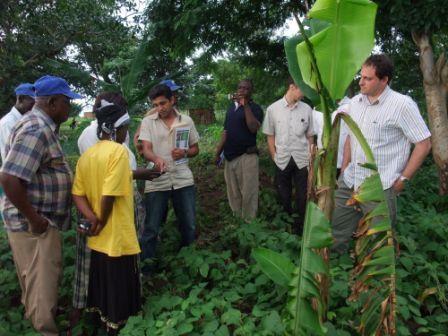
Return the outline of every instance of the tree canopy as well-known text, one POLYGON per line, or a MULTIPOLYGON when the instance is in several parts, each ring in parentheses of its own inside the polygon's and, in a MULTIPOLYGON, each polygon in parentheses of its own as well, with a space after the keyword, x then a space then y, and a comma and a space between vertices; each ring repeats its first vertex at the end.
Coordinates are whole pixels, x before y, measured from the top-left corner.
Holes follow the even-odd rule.
POLYGON ((0 76, 0 106, 4 111, 12 101, 14 86, 25 81, 32 82, 41 75, 48 73, 65 77, 74 85, 86 93, 91 94, 95 91, 96 83, 95 79, 101 79, 107 82, 113 81, 114 73, 109 69, 104 67, 105 61, 117 56, 120 51, 132 44, 133 33, 135 29, 125 25, 125 19, 118 15, 119 11, 124 8, 131 11, 133 2, 128 0, 104 1, 93 1, 89 0, 71 1, 64 0, 50 1, 39 0, 25 1, 4 0, 0 4, 0 66, 2 70, 0 76))

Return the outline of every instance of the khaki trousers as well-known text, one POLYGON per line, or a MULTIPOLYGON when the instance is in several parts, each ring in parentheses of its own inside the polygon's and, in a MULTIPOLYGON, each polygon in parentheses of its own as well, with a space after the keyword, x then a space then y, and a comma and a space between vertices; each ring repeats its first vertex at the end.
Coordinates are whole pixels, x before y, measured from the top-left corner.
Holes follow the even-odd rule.
POLYGON ((8 232, 8 238, 12 251, 22 293, 22 303, 25 307, 25 317, 30 319, 34 327, 41 335, 48 336, 54 336, 58 335, 58 331, 55 320, 55 315, 57 307, 58 291, 58 285, 62 270, 62 248, 59 230, 50 226, 47 231, 39 235, 35 235, 28 232, 8 232))
POLYGON ((226 180, 227 193, 229 204, 234 214, 243 218, 250 219, 255 218, 257 213, 258 207, 259 179, 259 159, 257 154, 244 154, 230 161, 225 160, 224 172, 225 182, 226 180))

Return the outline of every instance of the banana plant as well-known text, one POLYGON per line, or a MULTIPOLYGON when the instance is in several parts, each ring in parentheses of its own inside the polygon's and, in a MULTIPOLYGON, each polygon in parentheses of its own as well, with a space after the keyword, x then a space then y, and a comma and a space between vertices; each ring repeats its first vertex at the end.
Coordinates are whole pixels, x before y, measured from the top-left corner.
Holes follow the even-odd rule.
MULTIPOLYGON (((373 48, 374 42, 374 25, 376 6, 373 2, 366 0, 318 0, 308 14, 311 31, 317 32, 309 39, 301 21, 296 15, 301 35, 285 42, 285 46, 289 70, 297 85, 314 100, 316 96, 309 92, 314 90, 320 101, 319 107, 324 114, 323 148, 313 154, 313 162, 310 172, 309 200, 307 206, 299 265, 294 270, 288 279, 290 288, 285 320, 287 333, 293 335, 325 335, 326 331, 324 324, 328 302, 329 266, 329 247, 332 243, 330 220, 333 211, 337 149, 339 134, 340 120, 342 117, 365 151, 367 159, 365 166, 372 170, 372 174, 353 195, 352 202, 377 202, 377 207, 363 218, 356 233, 358 239, 355 249, 357 264, 352 274, 353 290, 350 300, 361 300, 363 305, 358 331, 363 335, 384 334, 395 335, 395 272, 394 251, 391 226, 384 194, 372 153, 361 132, 348 115, 340 114, 331 126, 331 111, 335 104, 335 100, 342 97, 353 78, 373 48)), ((269 258, 266 250, 257 249, 252 252, 256 260, 269 258)), ((264 260, 263 271, 272 278, 276 268, 264 260)))
POLYGON ((335 122, 342 118, 359 142, 366 156, 367 162, 361 165, 371 170, 371 174, 353 194, 347 204, 375 204, 374 208, 359 221, 354 237, 357 238, 355 248, 355 266, 350 277, 351 281, 352 292, 347 301, 353 302, 359 300, 362 305, 360 322, 356 330, 362 335, 396 335, 395 317, 396 313, 395 274, 395 250, 388 205, 373 154, 364 137, 355 122, 347 114, 341 113, 336 116, 335 122))

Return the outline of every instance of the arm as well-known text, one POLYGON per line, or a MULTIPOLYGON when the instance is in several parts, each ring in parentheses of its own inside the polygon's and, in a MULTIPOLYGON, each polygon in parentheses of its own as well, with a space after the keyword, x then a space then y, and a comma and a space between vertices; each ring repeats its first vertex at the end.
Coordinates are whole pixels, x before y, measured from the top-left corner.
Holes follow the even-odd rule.
POLYGON ((344 149, 343 158, 341 166, 341 173, 342 173, 351 161, 351 146, 350 137, 351 136, 347 135, 346 140, 344 144, 344 149))
POLYGON ((165 170, 167 166, 166 162, 161 158, 155 155, 153 151, 153 146, 151 142, 144 140, 142 140, 143 150, 143 155, 146 160, 154 162, 157 168, 161 172, 165 171, 165 170))
POLYGON ((310 136, 307 136, 307 140, 309 144, 309 145, 310 150, 313 144, 314 146, 314 135, 310 136))
POLYGON ((138 168, 132 171, 134 181, 135 180, 152 180, 155 178, 159 177, 159 176, 164 173, 156 170, 152 170, 145 168, 138 168))
POLYGON ((90 229, 91 235, 98 235, 105 226, 110 215, 113 207, 115 196, 102 196, 101 201, 101 215, 98 219, 93 212, 86 198, 82 196, 74 196, 75 203, 80 211, 87 219, 92 225, 90 229))
MULTIPOLYGON (((415 146, 412 152, 408 162, 401 174, 406 178, 411 179, 415 173, 419 168, 430 151, 431 149, 431 142, 430 138, 428 138, 415 144, 415 146)), ((405 187, 405 183, 399 179, 397 179, 393 186, 397 192, 401 192, 405 187)))
POLYGON ((251 133, 256 133, 260 127, 261 125, 259 121, 256 118, 253 113, 249 103, 249 97, 245 95, 239 95, 239 104, 244 107, 245 118, 246 124, 251 133))
POLYGON ((274 160, 276 152, 275 143, 275 136, 273 135, 267 135, 267 139, 268 151, 272 160, 274 160))
POLYGON ((113 205, 115 198, 115 196, 107 196, 103 195, 101 199, 101 217, 97 226, 95 229, 91 229, 93 235, 96 235, 100 233, 107 221, 112 211, 113 205))
POLYGON ((39 234, 45 232, 49 224, 47 219, 40 215, 32 205, 28 198, 27 192, 22 180, 15 176, 5 173, 0 173, 0 182, 4 190, 5 194, 11 202, 20 212, 27 220, 29 225, 28 230, 29 232, 39 234))
POLYGON ((256 133, 260 127, 261 126, 260 122, 256 119, 253 113, 249 104, 250 103, 245 103, 247 104, 243 105, 245 116, 245 118, 246 124, 249 129, 251 133, 256 133))
POLYGON ((215 154, 215 163, 219 161, 219 158, 223 150, 224 145, 226 141, 227 135, 226 131, 224 130, 221 135, 221 137, 216 147, 215 154))

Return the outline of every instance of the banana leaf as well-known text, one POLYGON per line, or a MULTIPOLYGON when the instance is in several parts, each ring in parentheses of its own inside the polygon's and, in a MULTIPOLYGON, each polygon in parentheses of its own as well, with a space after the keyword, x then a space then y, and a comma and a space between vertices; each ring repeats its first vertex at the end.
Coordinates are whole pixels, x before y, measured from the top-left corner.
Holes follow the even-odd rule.
POLYGON ((362 166, 371 170, 371 174, 354 193, 347 204, 374 204, 373 208, 361 218, 357 230, 354 235, 357 239, 355 249, 355 266, 350 277, 352 292, 349 298, 351 302, 357 301, 361 303, 360 321, 357 330, 362 335, 396 335, 395 317, 396 313, 395 274, 395 250, 389 210, 382 184, 372 152, 359 128, 347 114, 342 113, 337 115, 335 119, 342 118, 351 129, 352 134, 361 145, 368 161, 362 166))
POLYGON ((305 220, 302 246, 299 267, 295 270, 293 279, 290 284, 289 297, 286 311, 285 324, 288 335, 325 335, 327 330, 324 325, 325 316, 327 309, 326 291, 327 289, 326 282, 328 281, 329 271, 327 260, 328 256, 328 250, 324 248, 331 246, 333 239, 329 222, 322 210, 313 202, 308 201, 307 206, 305 220))
POLYGON ((252 255, 257 262, 264 274, 277 284, 283 287, 287 287, 291 281, 293 272, 295 268, 294 264, 290 260, 289 258, 281 254, 266 248, 256 248, 252 251, 252 255))
POLYGON ((355 249, 355 266, 351 275, 351 282, 352 292, 348 301, 359 301, 362 305, 360 321, 357 330, 362 335, 396 335, 395 316, 396 312, 395 277, 395 250, 389 211, 379 175, 375 169, 371 174, 353 195, 353 199, 359 204, 372 203, 376 204, 375 208, 364 216, 360 221, 355 235, 357 239, 355 249))
POLYGON ((319 96, 314 89, 307 85, 302 78, 300 70, 297 59, 296 47, 299 43, 303 41, 303 37, 300 35, 287 39, 285 39, 284 44, 285 52, 287 60, 289 72, 295 83, 299 87, 306 97, 310 99, 314 106, 315 105, 319 104, 320 100, 319 96))
MULTIPOLYGON (((330 26, 309 38, 317 61, 317 66, 320 72, 322 81, 332 98, 336 100, 343 97, 347 88, 353 79, 363 61, 367 58, 374 46, 374 25, 377 5, 369 0, 317 0, 308 14, 309 18, 329 22, 330 26)), ((318 91, 317 75, 312 66, 311 54, 304 41, 297 46, 298 62, 303 80, 309 86, 318 91)))
MULTIPOLYGON (((299 34, 288 39, 285 39, 284 44, 285 52, 287 60, 288 68, 289 72, 295 83, 301 90, 304 94, 316 107, 320 102, 320 98, 316 90, 312 88, 304 82, 299 66, 297 53, 296 46, 304 40, 304 35, 299 34)), ((307 25, 310 29, 312 35, 316 34, 329 26, 329 23, 321 20, 314 19, 312 20, 305 20, 303 25, 307 25)))

